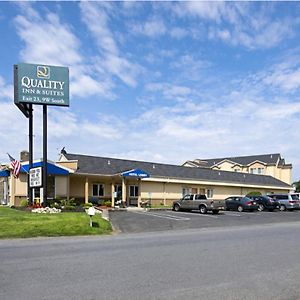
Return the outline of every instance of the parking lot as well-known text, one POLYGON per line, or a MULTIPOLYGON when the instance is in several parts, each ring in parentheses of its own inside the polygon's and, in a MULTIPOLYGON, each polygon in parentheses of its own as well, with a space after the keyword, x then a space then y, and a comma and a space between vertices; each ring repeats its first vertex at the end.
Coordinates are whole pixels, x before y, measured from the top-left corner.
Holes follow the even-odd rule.
POLYGON ((300 211, 286 211, 282 212, 278 211, 270 212, 265 211, 261 212, 246 212, 222 211, 216 215, 209 213, 205 214, 201 214, 197 211, 187 212, 176 212, 169 210, 151 210, 149 211, 137 210, 135 211, 110 211, 109 216, 115 230, 121 233, 128 233, 149 232, 170 230, 193 229, 199 228, 199 229, 215 227, 242 226, 249 226, 253 225, 292 222, 296 222, 300 221, 300 211))

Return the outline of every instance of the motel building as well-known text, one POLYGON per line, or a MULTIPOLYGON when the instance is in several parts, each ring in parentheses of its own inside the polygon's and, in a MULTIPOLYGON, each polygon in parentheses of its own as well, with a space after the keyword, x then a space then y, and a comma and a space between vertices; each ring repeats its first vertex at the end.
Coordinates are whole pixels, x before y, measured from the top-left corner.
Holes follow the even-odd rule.
MULTIPOLYGON (((152 205, 170 205, 174 201, 189 193, 197 193, 206 194, 210 198, 222 200, 231 195, 245 195, 252 191, 258 191, 263 194, 272 193, 287 193, 292 191, 292 185, 268 175, 255 174, 239 172, 226 171, 200 167, 196 168, 185 166, 102 157, 92 156, 81 154, 72 154, 62 150, 57 162, 48 161, 48 198, 68 199, 73 198, 83 203, 93 200, 105 201, 110 200, 113 207, 126 206, 140 207, 142 203, 148 202, 152 205)), ((28 161, 22 160, 22 169, 19 178, 14 178, 9 164, 0 171, 0 202, 4 204, 18 206, 22 199, 27 199, 28 161)), ((34 188, 34 199, 40 198, 43 202, 43 195, 42 188, 34 188)), ((34 161, 33 167, 42 166, 42 161, 34 161)))

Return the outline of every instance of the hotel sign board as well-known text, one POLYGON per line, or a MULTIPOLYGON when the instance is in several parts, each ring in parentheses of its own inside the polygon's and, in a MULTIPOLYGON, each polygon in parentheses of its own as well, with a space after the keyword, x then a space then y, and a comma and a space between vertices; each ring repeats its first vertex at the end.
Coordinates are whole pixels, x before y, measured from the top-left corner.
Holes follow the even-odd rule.
POLYGON ((47 65, 21 63, 14 66, 14 101, 17 106, 31 104, 33 104, 63 106, 69 106, 69 69, 66 67, 51 66, 47 65))
POLYGON ((121 173, 122 178, 123 177, 131 177, 146 178, 150 177, 150 175, 144 171, 140 169, 134 169, 121 173))
POLYGON ((34 167, 36 168, 31 168, 29 171, 29 179, 30 187, 32 188, 37 187, 41 187, 42 185, 42 167, 34 167))

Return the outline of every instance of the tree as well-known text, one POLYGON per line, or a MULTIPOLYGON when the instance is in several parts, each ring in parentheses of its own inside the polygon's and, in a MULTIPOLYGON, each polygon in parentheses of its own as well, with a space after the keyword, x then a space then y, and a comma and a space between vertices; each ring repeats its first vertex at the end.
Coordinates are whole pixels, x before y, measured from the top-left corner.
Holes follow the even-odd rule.
POLYGON ((251 191, 253 192, 249 192, 246 196, 261 196, 262 195, 261 192, 257 191, 251 191))
POLYGON ((296 192, 300 192, 300 180, 298 181, 297 181, 292 184, 295 189, 296 192))

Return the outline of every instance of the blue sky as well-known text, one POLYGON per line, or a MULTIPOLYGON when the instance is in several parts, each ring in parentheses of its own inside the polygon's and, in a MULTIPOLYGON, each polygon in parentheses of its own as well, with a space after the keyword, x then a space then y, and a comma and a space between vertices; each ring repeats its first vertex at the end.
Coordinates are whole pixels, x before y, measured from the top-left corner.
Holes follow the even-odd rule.
MULTIPOLYGON (((288 163, 293 163, 294 180, 300 179, 300 103, 299 99, 300 75, 300 3, 295 2, 81 2, 0 2, 0 141, 0 162, 7 162, 6 151, 17 158, 21 150, 28 148, 28 122, 13 103, 13 65, 20 62, 68 66, 70 70, 70 108, 48 107, 48 158, 57 160, 60 149, 65 145, 67 152, 179 164, 191 159, 274 153, 281 153, 288 163)), ((42 155, 42 125, 41 106, 34 105, 34 156, 39 159, 42 155)))

